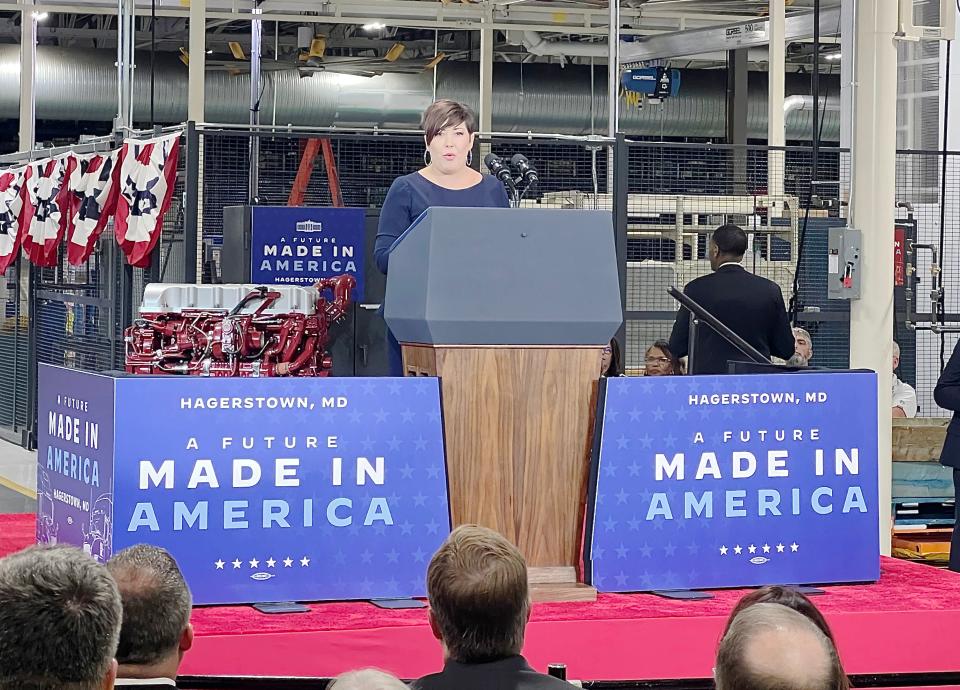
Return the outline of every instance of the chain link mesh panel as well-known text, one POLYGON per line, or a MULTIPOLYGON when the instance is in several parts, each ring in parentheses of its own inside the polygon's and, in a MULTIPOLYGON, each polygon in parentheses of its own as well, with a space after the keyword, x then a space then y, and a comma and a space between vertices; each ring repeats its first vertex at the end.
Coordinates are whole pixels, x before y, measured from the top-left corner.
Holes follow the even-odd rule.
POLYGON ((800 266, 797 284, 798 322, 810 331, 815 343, 814 366, 846 367, 849 332, 844 310, 848 305, 825 304, 827 227, 844 223, 839 218, 841 196, 845 196, 849 160, 835 149, 821 149, 815 176, 812 169, 812 153, 809 149, 719 145, 630 142, 629 162, 627 301, 628 318, 626 363, 628 371, 642 372, 645 350, 656 340, 669 338, 677 305, 666 293, 670 286, 680 287, 709 272, 708 241, 713 229, 727 222, 739 225, 747 231, 749 242, 745 268, 776 282, 788 302, 794 291, 794 281, 800 266))

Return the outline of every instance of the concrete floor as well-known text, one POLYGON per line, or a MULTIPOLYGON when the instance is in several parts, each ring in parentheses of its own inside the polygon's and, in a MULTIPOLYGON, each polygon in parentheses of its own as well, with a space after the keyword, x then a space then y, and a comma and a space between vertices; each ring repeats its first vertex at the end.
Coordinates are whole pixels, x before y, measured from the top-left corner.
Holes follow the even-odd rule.
POLYGON ((0 440, 0 513, 21 513, 34 512, 36 508, 36 454, 12 443, 0 440))

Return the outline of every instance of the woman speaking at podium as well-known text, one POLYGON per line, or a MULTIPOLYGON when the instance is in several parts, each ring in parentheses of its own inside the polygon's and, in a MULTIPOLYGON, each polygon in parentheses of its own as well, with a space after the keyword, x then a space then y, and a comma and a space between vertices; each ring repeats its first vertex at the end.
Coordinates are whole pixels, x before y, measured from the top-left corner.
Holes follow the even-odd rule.
MULTIPOLYGON (((421 122, 426 146, 423 156, 425 166, 417 171, 397 178, 393 181, 382 206, 374 252, 377 267, 385 274, 388 270, 389 256, 396 239, 429 207, 510 207, 505 187, 495 177, 482 174, 472 168, 472 152, 477 129, 477 119, 472 110, 464 104, 450 100, 438 100, 424 111, 421 122)), ((403 376, 400 346, 388 329, 390 373, 395 376, 403 376)))

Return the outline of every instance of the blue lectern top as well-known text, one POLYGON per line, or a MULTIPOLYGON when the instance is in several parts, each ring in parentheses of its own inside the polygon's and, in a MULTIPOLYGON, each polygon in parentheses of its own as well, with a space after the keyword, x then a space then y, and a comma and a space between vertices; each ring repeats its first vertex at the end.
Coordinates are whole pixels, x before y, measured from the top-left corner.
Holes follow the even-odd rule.
POLYGON ((546 209, 456 208, 437 207, 428 209, 395 244, 391 253, 385 303, 385 318, 395 336, 401 342, 433 344, 522 345, 593 345, 607 343, 623 321, 612 220, 610 212, 546 209))

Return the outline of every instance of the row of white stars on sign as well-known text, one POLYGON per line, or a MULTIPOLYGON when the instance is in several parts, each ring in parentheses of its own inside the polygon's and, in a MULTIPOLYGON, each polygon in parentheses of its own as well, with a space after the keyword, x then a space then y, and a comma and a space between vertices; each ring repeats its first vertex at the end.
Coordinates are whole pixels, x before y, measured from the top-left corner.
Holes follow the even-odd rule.
MULTIPOLYGON (((747 547, 748 554, 755 554, 759 550, 766 554, 771 552, 775 547, 777 553, 785 553, 788 547, 781 543, 773 547, 765 543, 762 547, 758 547, 752 544, 747 547)), ((721 556, 725 556, 732 550, 734 554, 739 555, 744 551, 744 547, 741 547, 739 544, 731 549, 725 545, 722 545, 719 550, 721 556)), ((799 546, 796 542, 789 544, 790 552, 798 552, 799 546)))
MULTIPOLYGON (((232 561, 225 561, 218 559, 214 564, 217 570, 223 570, 227 564, 232 565, 233 569, 241 569, 243 562, 239 558, 232 561)), ((297 561, 288 557, 279 562, 285 567, 293 567, 294 563, 299 562, 300 567, 309 567, 310 559, 306 556, 297 561)), ((278 562, 271 557, 263 562, 266 568, 275 568, 278 562)), ((248 561, 250 568, 255 569, 260 567, 261 560, 255 558, 248 561)))

